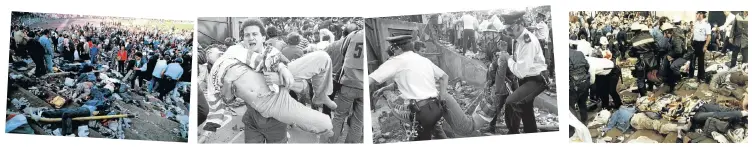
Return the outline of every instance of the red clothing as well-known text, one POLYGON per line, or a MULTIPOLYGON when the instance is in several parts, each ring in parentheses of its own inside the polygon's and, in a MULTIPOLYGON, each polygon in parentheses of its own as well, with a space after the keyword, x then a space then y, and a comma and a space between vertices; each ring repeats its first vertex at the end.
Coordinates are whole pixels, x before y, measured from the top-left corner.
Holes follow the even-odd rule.
POLYGON ((124 50, 120 50, 118 53, 119 60, 122 61, 126 61, 128 59, 127 56, 127 52, 124 50))

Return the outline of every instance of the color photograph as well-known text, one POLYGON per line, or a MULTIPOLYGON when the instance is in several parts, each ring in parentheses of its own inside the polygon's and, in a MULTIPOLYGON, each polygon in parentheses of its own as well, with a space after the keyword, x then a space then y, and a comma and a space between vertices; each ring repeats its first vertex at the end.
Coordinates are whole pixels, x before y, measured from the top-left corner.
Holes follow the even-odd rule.
POLYGON ((569 132, 570 142, 619 143, 747 143, 748 129, 748 38, 748 11, 577 11, 569 13, 569 78, 570 92, 569 106, 569 132))
POLYGON ((194 21, 151 19, 105 16, 26 12, 12 12, 9 64, 9 74, 7 88, 8 96, 6 108, 6 133, 78 137, 179 142, 187 142, 188 134, 192 57, 194 21))

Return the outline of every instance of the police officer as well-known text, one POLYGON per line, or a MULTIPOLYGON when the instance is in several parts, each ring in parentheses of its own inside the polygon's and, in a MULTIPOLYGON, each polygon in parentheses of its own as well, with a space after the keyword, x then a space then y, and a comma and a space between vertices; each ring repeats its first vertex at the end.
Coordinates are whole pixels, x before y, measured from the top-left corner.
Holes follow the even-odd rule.
POLYGON ((364 31, 361 30, 350 34, 345 39, 346 42, 341 46, 347 50, 343 53, 345 57, 339 81, 341 85, 338 98, 334 100, 337 104, 338 107, 333 111, 333 115, 334 136, 330 137, 329 143, 333 143, 336 142, 342 134, 343 129, 343 125, 345 125, 345 119, 348 119, 347 124, 349 127, 345 143, 362 143, 363 139, 362 132, 363 118, 363 79, 362 75, 363 75, 364 54, 363 47, 364 31))
POLYGON ((430 140, 435 127, 440 118, 442 118, 443 108, 439 100, 439 95, 448 95, 446 91, 449 77, 444 71, 434 64, 428 59, 414 52, 414 43, 411 36, 407 35, 386 38, 386 40, 391 43, 388 52, 392 57, 381 65, 373 73, 369 74, 370 80, 369 84, 373 87, 381 83, 388 81, 394 81, 401 93, 400 97, 409 101, 411 110, 415 119, 419 125, 417 132, 418 136, 413 140, 430 140), (436 80, 441 80, 440 85, 438 89, 435 87, 436 80))
POLYGON ((696 16, 696 20, 693 27, 692 32, 693 32, 691 46, 694 51, 694 57, 689 58, 690 62, 689 73, 688 78, 694 78, 695 69, 699 70, 697 76, 698 78, 697 82, 701 82, 704 80, 699 80, 705 77, 705 68, 704 53, 707 52, 708 46, 711 40, 710 36, 712 32, 710 25, 705 19, 706 11, 697 11, 696 16), (697 68, 695 68, 695 64, 697 64, 697 68))
POLYGON ((509 35, 514 38, 513 43, 514 48, 512 52, 511 58, 507 60, 509 69, 519 80, 520 86, 513 92, 509 95, 505 102, 505 115, 511 116, 506 122, 511 134, 519 134, 520 118, 524 124, 524 130, 526 133, 537 132, 537 128, 533 110, 533 102, 535 98, 547 88, 546 82, 541 73, 546 70, 547 66, 539 42, 534 34, 523 27, 523 23, 522 16, 526 13, 522 12, 516 12, 503 16, 508 26, 506 30, 509 35))

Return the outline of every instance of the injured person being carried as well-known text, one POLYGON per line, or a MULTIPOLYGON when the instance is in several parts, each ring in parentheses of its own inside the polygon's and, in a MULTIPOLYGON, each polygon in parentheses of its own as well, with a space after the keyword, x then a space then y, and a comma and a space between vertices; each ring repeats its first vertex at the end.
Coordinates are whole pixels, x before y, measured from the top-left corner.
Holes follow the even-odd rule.
POLYGON ((227 119, 224 114, 230 102, 237 98, 243 100, 249 108, 259 112, 263 117, 276 119, 281 122, 295 126, 311 133, 329 135, 333 134, 331 119, 325 114, 310 108, 299 102, 290 95, 289 90, 298 92, 308 88, 308 80, 311 81, 312 88, 315 92, 313 99, 313 104, 323 104, 331 108, 336 108, 336 105, 326 96, 332 93, 331 60, 325 52, 312 52, 292 62, 288 61, 277 49, 270 46, 266 46, 260 49, 248 49, 241 44, 229 47, 227 51, 223 52, 216 48, 211 48, 206 55, 211 68, 206 75, 207 89, 205 95, 209 104, 210 109, 204 130, 213 131, 221 127, 222 122, 227 119))

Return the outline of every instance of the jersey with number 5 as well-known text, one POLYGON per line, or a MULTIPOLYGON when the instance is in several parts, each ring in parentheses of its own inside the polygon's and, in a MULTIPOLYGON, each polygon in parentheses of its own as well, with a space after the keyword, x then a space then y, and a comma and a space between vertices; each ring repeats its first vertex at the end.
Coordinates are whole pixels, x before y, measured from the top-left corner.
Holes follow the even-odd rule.
POLYGON ((344 86, 363 89, 363 76, 364 52, 363 48, 364 40, 364 31, 361 30, 348 35, 347 40, 345 40, 346 49, 344 62, 342 70, 343 70, 343 74, 341 78, 340 83, 344 86))

